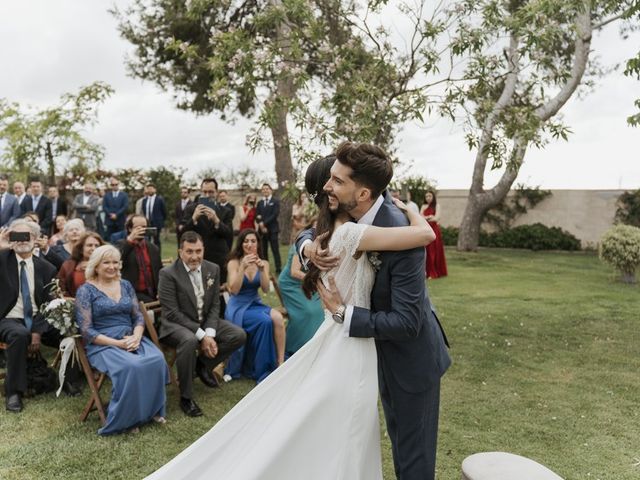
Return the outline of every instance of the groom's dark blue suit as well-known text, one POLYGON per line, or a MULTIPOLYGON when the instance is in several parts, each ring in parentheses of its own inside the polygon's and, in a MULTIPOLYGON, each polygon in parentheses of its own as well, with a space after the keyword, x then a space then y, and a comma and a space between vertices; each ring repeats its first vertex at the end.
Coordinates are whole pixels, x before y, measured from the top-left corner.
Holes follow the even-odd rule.
MULTIPOLYGON (((419 248, 396 252, 380 252, 378 256, 380 263, 371 295, 371 310, 355 307, 352 315, 349 334, 353 337, 375 338, 377 348, 379 385, 388 431, 392 444, 395 470, 398 480, 425 480, 434 479, 440 391, 440 379, 451 363, 446 346, 446 338, 428 298, 425 282, 425 248, 419 248)), ((375 217, 373 225, 383 227, 408 226, 408 219, 392 202, 389 193, 384 192, 384 201, 375 217)), ((309 230, 302 233, 296 243, 299 248, 305 240, 313 237, 313 231, 309 230)))

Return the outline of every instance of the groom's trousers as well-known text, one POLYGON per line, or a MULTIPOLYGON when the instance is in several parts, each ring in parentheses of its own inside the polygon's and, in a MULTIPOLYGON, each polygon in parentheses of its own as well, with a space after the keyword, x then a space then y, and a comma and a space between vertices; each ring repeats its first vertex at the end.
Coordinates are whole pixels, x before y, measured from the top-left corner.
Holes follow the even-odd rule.
POLYGON ((379 367, 379 379, 381 399, 385 414, 387 429, 392 445, 394 465, 397 480, 435 480, 436 453, 438 427, 440 392, 440 378, 424 392, 413 393, 404 391, 391 375, 385 375, 379 367))

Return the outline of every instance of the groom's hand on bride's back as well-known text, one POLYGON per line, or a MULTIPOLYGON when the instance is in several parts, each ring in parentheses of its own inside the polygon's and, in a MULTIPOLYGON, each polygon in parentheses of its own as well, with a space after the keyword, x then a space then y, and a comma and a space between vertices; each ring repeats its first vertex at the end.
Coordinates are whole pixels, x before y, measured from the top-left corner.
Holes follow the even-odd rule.
POLYGON ((328 247, 326 248, 322 248, 321 244, 324 239, 328 236, 329 232, 325 232, 325 233, 315 238, 312 243, 305 245, 303 253, 303 256, 321 270, 324 271, 330 270, 336 267, 339 263, 339 257, 332 254, 328 247))

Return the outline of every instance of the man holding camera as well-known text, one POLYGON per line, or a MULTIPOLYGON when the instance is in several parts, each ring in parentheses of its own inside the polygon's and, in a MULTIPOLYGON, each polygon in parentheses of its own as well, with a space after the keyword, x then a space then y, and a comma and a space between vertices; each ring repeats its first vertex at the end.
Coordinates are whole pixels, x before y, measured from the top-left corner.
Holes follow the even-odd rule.
POLYGON ((122 263, 121 276, 134 286, 138 300, 145 302, 155 301, 157 297, 159 272, 162 267, 162 262, 159 248, 152 243, 151 239, 156 232, 149 229, 147 220, 144 215, 133 214, 128 219, 125 225, 127 235, 126 239, 121 240, 116 244, 121 253, 122 263))
POLYGON ((227 272, 226 268, 227 258, 229 252, 228 239, 233 237, 233 232, 229 225, 230 210, 221 206, 216 201, 218 189, 217 181, 213 178, 205 178, 201 184, 201 194, 198 200, 186 208, 184 215, 184 227, 183 232, 194 231, 202 237, 204 244, 204 259, 217 264, 220 268, 220 284, 226 283, 227 272))
MULTIPOLYGON (((58 348, 61 338, 59 331, 46 322, 39 311, 41 305, 52 300, 51 283, 56 275, 56 269, 47 261, 33 255, 36 240, 40 235, 40 228, 38 224, 19 218, 10 225, 8 235, 10 249, 0 250, 0 289, 3 293, 0 297, 0 341, 7 344, 6 356, 7 368, 4 384, 6 409, 11 412, 17 413, 23 410, 22 396, 27 392, 27 356, 39 351, 41 343, 58 348)), ((65 391, 71 395, 79 394, 78 387, 68 382, 78 380, 79 369, 72 367, 67 370, 65 385, 65 391)))

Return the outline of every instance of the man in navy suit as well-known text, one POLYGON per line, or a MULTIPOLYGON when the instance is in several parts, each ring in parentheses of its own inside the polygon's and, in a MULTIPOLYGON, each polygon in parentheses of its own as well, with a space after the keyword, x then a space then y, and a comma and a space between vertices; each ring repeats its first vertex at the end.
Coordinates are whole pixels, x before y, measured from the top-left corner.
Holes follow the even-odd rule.
POLYGON ((281 260, 278 241, 279 227, 278 219, 280 208, 280 203, 278 199, 273 197, 273 191, 270 185, 266 183, 261 188, 263 199, 259 201, 256 210, 256 220, 258 223, 258 232, 261 237, 261 241, 263 258, 268 261, 268 246, 270 245, 274 256, 276 273, 281 273, 281 260))
POLYGON ((106 227, 105 240, 110 241, 111 235, 124 230, 129 200, 126 192, 119 191, 119 181, 113 176, 109 182, 110 191, 106 192, 103 199, 103 210, 105 214, 105 225, 106 227))
POLYGON ((38 215, 40 227, 42 234, 49 235, 52 221, 52 205, 50 199, 43 195, 43 187, 41 181, 37 180, 33 180, 30 184, 31 195, 26 195, 21 205, 21 210, 22 214, 33 211, 38 215))
POLYGON ((177 239, 179 243, 182 232, 185 227, 184 214, 187 208, 192 202, 190 198, 190 192, 188 187, 184 186, 181 189, 180 199, 176 203, 174 213, 177 239))
POLYGON ((156 187, 153 183, 148 183, 145 188, 145 197, 142 203, 142 210, 143 214, 147 219, 149 226, 157 229, 155 234, 152 238, 154 244, 161 250, 160 233, 164 227, 167 214, 165 202, 163 198, 156 193, 156 187))
MULTIPOLYGON (((377 270, 375 282, 371 294, 371 310, 344 304, 337 289, 318 286, 322 300, 336 322, 344 323, 345 333, 352 337, 375 338, 377 348, 379 388, 392 447, 395 471, 398 480, 434 480, 441 378, 451 363, 446 346, 446 338, 427 295, 424 270, 425 248, 417 248, 398 252, 376 252, 376 258, 370 260, 377 270)), ((331 169, 331 176, 324 188, 329 197, 329 209, 346 211, 359 223, 385 227, 408 225, 408 220, 392 202, 391 195, 385 190, 392 177, 392 164, 385 151, 373 145, 344 142, 336 152, 336 160, 331 169)), ((325 271, 335 266, 336 258, 321 248, 317 240, 313 240, 313 230, 301 233, 296 243, 299 253, 325 271)))
POLYGON ((12 221, 20 216, 20 206, 15 196, 8 192, 8 187, 9 183, 7 178, 0 178, 0 227, 8 226, 12 221))

